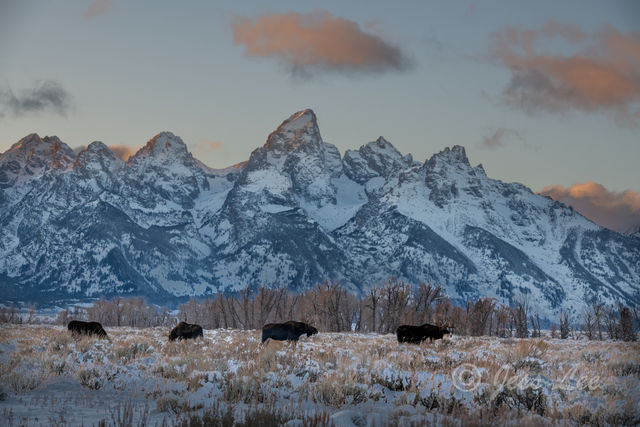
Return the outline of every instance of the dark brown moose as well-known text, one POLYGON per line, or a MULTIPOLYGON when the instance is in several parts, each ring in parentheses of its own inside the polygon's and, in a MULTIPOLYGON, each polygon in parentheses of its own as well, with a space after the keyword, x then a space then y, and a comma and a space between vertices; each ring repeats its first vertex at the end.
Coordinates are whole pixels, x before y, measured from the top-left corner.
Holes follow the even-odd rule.
POLYGON ((397 338, 399 343, 413 343, 418 344, 428 339, 432 342, 434 340, 442 339, 444 335, 452 333, 448 329, 427 323, 418 326, 410 325, 402 325, 397 328, 396 332, 397 338))
POLYGON ((77 335, 96 335, 102 338, 108 338, 107 334, 101 324, 97 322, 87 322, 75 320, 71 320, 68 325, 68 330, 72 332, 72 334, 77 335))
POLYGON ((310 336, 318 333, 318 330, 314 327, 302 322, 292 321, 288 321, 283 323, 272 323, 264 325, 262 329, 262 342, 264 342, 268 339, 283 341, 287 340, 294 341, 298 341, 299 337, 304 334, 310 336))
POLYGON ((192 338, 203 337, 203 330, 201 326, 196 324, 190 324, 185 322, 181 322, 174 327, 171 331, 169 335, 169 341, 173 341, 177 339, 188 339, 192 338))

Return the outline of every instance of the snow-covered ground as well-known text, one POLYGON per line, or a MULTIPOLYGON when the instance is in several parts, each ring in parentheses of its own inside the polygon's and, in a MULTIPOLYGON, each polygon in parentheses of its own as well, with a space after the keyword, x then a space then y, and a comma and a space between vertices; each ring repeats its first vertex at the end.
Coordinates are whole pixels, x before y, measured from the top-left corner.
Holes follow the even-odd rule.
POLYGON ((108 425, 193 425, 195 419, 207 425, 226 422, 301 425, 457 425, 478 424, 537 425, 566 424, 635 425, 640 423, 640 343, 602 342, 546 339, 542 340, 457 337, 420 345, 398 344, 394 335, 339 333, 321 333, 309 338, 303 337, 298 344, 271 342, 261 345, 259 331, 207 330, 203 339, 168 343, 168 328, 106 328, 110 341, 86 337, 76 341, 62 326, 0 325, 0 417, 5 425, 108 425))

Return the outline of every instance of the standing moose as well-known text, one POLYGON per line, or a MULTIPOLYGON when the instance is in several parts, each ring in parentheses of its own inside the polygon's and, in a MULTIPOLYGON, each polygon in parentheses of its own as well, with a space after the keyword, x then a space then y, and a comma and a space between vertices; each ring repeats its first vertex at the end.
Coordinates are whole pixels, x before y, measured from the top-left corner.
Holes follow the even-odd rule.
POLYGON ((397 328, 396 333, 398 342, 403 343, 413 343, 418 344, 424 341, 428 338, 430 341, 442 339, 445 334, 450 334, 451 332, 446 328, 426 323, 418 326, 408 325, 402 325, 397 328))
POLYGON ((171 331, 169 335, 169 341, 173 341, 177 339, 188 339, 192 338, 203 337, 203 330, 201 326, 196 324, 190 324, 185 322, 181 322, 174 327, 171 331))
POLYGON ((284 341, 286 340, 297 341, 301 335, 306 334, 310 336, 318 333, 318 330, 314 327, 302 322, 292 321, 288 321, 283 323, 272 323, 264 325, 262 329, 262 343, 269 339, 284 341))

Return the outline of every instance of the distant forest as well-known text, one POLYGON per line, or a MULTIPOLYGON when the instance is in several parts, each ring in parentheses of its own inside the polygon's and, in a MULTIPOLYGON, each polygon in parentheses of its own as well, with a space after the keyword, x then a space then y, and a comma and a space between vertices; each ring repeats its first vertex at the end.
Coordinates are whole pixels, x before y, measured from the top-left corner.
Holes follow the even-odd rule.
MULTIPOLYGON (((524 295, 512 306, 498 304, 493 298, 480 298, 461 306, 453 304, 438 285, 421 283, 416 286, 393 280, 371 289, 359 296, 350 293, 338 284, 327 282, 299 294, 292 294, 284 288, 274 289, 260 287, 256 290, 247 289, 233 296, 220 294, 210 299, 192 299, 179 306, 177 315, 172 314, 168 308, 147 304, 143 297, 102 299, 85 308, 75 306, 58 314, 55 323, 66 324, 73 319, 97 321, 106 326, 152 327, 173 325, 178 321, 201 324, 205 329, 229 328, 238 329, 260 329, 264 324, 292 319, 307 322, 326 332, 359 332, 394 333, 398 325, 431 323, 449 328, 456 335, 514 337, 522 338, 542 336, 540 318, 524 295)), ((571 323, 567 312, 562 312, 555 323, 551 323, 547 333, 552 337, 561 339, 585 337, 591 340, 614 339, 635 342, 640 331, 639 307, 609 306, 593 301, 584 305, 579 321, 571 323)), ((41 323, 42 319, 35 316, 35 307, 31 307, 27 316, 20 315, 15 306, 0 308, 0 323, 41 323)))

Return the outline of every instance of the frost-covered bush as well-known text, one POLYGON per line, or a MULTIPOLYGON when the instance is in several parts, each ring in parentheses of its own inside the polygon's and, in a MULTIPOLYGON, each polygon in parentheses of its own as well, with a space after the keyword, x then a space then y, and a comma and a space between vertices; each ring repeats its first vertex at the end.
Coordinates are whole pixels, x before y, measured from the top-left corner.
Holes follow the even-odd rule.
POLYGON ((160 397, 156 400, 157 410, 160 412, 171 412, 176 414, 181 412, 181 403, 179 399, 173 394, 168 394, 170 395, 165 395, 160 397))
POLYGON ((150 343, 142 342, 140 343, 134 343, 120 347, 116 348, 115 352, 115 356, 119 359, 123 359, 127 361, 134 359, 139 356, 149 354, 153 348, 150 343))
MULTIPOLYGON (((0 399, 4 398, 22 414, 37 413, 41 420, 58 420, 54 406, 65 405, 65 424, 119 424, 116 420, 131 420, 130 405, 134 406, 133 426, 139 423, 144 402, 151 404, 150 425, 195 425, 245 424, 260 418, 290 425, 331 425, 331 414, 348 411, 361 414, 368 424, 501 425, 511 423, 534 425, 592 424, 599 425, 632 425, 640 421, 637 405, 640 380, 637 342, 570 340, 504 339, 493 337, 452 337, 443 341, 418 345, 399 344, 393 335, 345 333, 321 333, 312 337, 303 337, 296 345, 274 342, 261 346, 258 331, 207 330, 199 341, 167 342, 166 329, 109 328, 110 341, 93 339, 74 341, 62 327, 9 325, 0 330, 0 399), (463 365, 473 365, 460 378, 461 384, 454 379, 454 370, 463 365), (472 390, 459 389, 472 377, 479 378, 472 390), (75 416, 101 410, 101 414, 91 419, 75 416), (116 394, 122 403, 112 401, 116 394)), ((37 424, 28 414, 25 423, 37 424)))
POLYGON ((103 380, 100 376, 99 372, 94 368, 89 369, 85 368, 79 370, 77 376, 79 381, 83 386, 93 390, 97 390, 101 388, 103 384, 103 380))
POLYGON ((313 401, 337 407, 341 407, 345 405, 355 405, 363 402, 367 400, 367 387, 361 384, 336 382, 330 381, 319 381, 313 388, 312 393, 313 401))
POLYGON ((67 360, 57 355, 55 355, 45 359, 45 365, 47 372, 53 375, 60 376, 64 374, 66 370, 67 366, 67 360))
POLYGON ((73 340, 71 335, 65 331, 66 332, 62 332, 54 333, 48 341, 47 348, 49 352, 68 354, 71 350, 69 349, 69 345, 73 340))
POLYGON ((530 386, 525 388, 522 387, 504 386, 501 391, 496 394, 492 404, 496 407, 501 407, 503 404, 512 409, 526 410, 535 412, 543 416, 547 408, 547 399, 542 389, 530 386))
POLYGON ((537 372, 543 367, 544 363, 542 359, 546 353, 550 345, 542 339, 538 339, 536 340, 519 340, 516 345, 508 351, 505 358, 505 362, 508 364, 517 372, 522 369, 527 368, 537 372))
POLYGON ((265 402, 265 394, 261 385, 257 378, 253 377, 249 378, 245 377, 230 376, 225 379, 224 390, 224 400, 228 402, 236 403, 265 402))
POLYGON ((618 376, 635 376, 640 377, 640 361, 638 360, 635 361, 627 360, 625 361, 613 362, 608 365, 609 370, 618 376))

